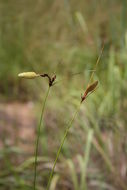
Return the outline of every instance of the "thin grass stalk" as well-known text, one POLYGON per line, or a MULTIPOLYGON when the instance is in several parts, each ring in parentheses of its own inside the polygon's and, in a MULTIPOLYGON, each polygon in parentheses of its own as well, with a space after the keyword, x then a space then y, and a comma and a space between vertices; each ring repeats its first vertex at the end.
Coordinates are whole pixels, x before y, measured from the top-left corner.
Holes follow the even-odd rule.
POLYGON ((68 124, 64 133, 64 135, 59 148, 57 152, 56 158, 54 162, 52 170, 49 177, 48 184, 46 190, 49 190, 50 185, 54 172, 55 167, 60 154, 65 141, 69 131, 72 125, 72 124, 76 117, 80 109, 81 103, 80 103, 77 108, 72 118, 68 124))
MULTIPOLYGON (((57 152, 56 158, 54 162, 52 170, 50 174, 46 190, 49 190, 51 181, 53 176, 55 167, 60 154, 65 141, 69 131, 72 125, 72 124, 76 117, 80 109, 81 105, 83 101, 81 101, 79 105, 78 105, 76 110, 72 118, 68 124, 64 133, 63 138, 61 142, 60 146, 57 152)), ((93 71, 89 80, 87 87, 89 86, 93 78, 94 74, 95 71, 98 65, 102 55, 104 48, 104 43, 101 49, 101 51, 98 57, 93 71)), ((86 96, 85 100, 87 98, 86 96)))
POLYGON ((76 169, 74 163, 71 159, 68 159, 67 163, 71 173, 70 174, 72 179, 73 185, 73 189, 75 190, 79 190, 79 185, 78 180, 79 182, 78 178, 78 174, 77 176, 76 169))
POLYGON ((90 153, 93 137, 93 131, 91 128, 88 132, 87 143, 86 144, 86 148, 83 161, 83 164, 81 178, 81 188, 79 189, 83 190, 87 190, 86 177, 86 175, 88 163, 90 157, 90 153))
POLYGON ((50 88, 49 86, 48 89, 43 103, 42 104, 42 109, 39 123, 37 129, 37 137, 35 143, 35 156, 34 171, 34 186, 33 184, 34 190, 36 190, 36 185, 37 171, 37 165, 38 151, 39 141, 41 129, 42 120, 45 108, 47 99, 49 94, 50 88))

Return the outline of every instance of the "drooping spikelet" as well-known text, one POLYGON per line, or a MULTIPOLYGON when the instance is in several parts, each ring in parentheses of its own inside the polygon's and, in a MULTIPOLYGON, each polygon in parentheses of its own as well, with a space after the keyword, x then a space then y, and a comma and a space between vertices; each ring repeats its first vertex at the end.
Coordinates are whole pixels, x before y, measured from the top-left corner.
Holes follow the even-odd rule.
POLYGON ((24 73, 20 73, 19 72, 18 77, 23 78, 29 79, 33 79, 40 76, 40 74, 36 74, 35 72, 22 72, 24 73))

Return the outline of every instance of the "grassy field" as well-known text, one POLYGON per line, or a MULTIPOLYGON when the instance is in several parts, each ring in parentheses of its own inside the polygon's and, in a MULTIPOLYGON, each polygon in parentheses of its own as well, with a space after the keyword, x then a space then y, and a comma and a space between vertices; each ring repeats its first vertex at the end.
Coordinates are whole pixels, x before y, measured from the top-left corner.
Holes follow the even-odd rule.
POLYGON ((68 123, 72 119, 81 100, 81 93, 83 94, 86 88, 104 43, 104 49, 100 60, 94 73, 93 81, 98 80, 99 84, 97 90, 86 99, 82 104, 72 124, 59 156, 51 183, 48 190, 127 190, 127 129, 126 125, 127 119, 127 55, 127 4, 126 0, 86 0, 82 1, 70 0, 44 0, 0 0, 0 190, 35 190, 34 186, 35 164, 35 143, 37 134, 37 128, 45 98, 48 87, 48 80, 45 78, 39 78, 31 80, 20 79, 17 74, 28 71, 33 71, 41 74, 47 73, 52 77, 55 73, 57 83, 51 87, 44 111, 40 131, 39 150, 37 164, 37 175, 36 190, 46 190, 51 170, 59 147, 68 123))

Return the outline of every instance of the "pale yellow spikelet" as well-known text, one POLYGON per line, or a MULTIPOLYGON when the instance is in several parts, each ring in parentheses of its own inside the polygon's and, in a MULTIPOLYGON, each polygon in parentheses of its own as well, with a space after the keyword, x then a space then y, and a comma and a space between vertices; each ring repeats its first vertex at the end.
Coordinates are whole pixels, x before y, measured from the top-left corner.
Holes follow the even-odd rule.
POLYGON ((23 78, 29 79, 33 79, 40 76, 41 75, 34 73, 36 72, 22 72, 24 73, 20 73, 19 72, 18 77, 23 78))

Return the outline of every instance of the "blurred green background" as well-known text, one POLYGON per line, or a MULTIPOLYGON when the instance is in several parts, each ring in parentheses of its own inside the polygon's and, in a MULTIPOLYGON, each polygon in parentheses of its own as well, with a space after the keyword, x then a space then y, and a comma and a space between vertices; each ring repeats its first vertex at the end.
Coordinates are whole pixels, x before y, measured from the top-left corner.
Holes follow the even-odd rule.
POLYGON ((48 84, 47 79, 26 80, 18 78, 18 73, 29 71, 34 71, 38 73, 49 73, 51 76, 56 74, 58 83, 52 87, 47 103, 44 116, 39 149, 40 156, 38 164, 37 189, 45 189, 48 180, 49 174, 67 122, 71 119, 80 98, 86 87, 90 77, 91 71, 94 67, 104 42, 105 46, 102 56, 94 76, 94 80, 99 80, 99 87, 95 93, 90 96, 82 106, 80 111, 71 129, 62 151, 51 183, 50 190, 127 190, 127 129, 126 125, 127 119, 127 26, 127 0, 121 0, 62 0, 0 0, 0 164, 0 190, 32 189, 34 170, 34 144, 37 121, 40 115, 41 106, 40 102, 44 99, 48 84))

